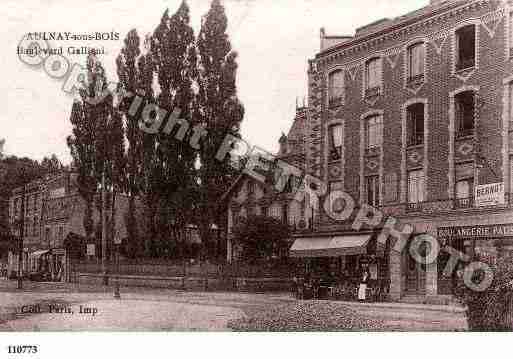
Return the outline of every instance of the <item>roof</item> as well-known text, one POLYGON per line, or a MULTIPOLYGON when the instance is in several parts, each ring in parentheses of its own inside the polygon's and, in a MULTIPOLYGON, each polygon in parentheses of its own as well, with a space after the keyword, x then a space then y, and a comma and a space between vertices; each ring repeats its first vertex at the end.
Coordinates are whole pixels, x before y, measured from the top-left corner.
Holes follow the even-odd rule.
POLYGON ((344 42, 320 52, 316 56, 317 58, 344 48, 352 46, 372 38, 386 33, 393 30, 408 26, 424 18, 439 14, 467 3, 473 2, 469 0, 449 0, 439 3, 431 3, 426 6, 393 19, 383 19, 365 26, 358 28, 355 36, 352 40, 344 42))

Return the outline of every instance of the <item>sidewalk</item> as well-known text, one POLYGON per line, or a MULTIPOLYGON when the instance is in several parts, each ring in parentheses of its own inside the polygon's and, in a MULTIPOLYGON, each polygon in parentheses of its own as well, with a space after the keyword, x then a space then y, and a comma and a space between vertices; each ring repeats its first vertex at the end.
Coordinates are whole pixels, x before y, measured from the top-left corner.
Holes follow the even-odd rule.
MULTIPOLYGON (((25 289, 21 291, 16 290, 16 284, 0 280, 0 330, 19 330, 23 331, 46 330, 82 331, 87 330, 127 330, 131 331, 162 330, 227 330, 226 325, 229 320, 234 319, 274 307, 298 302, 288 293, 260 294, 236 292, 199 292, 162 289, 136 288, 121 288, 121 300, 113 300, 113 288, 108 287, 62 283, 25 283, 25 289), (45 313, 26 315, 13 315, 22 306, 36 303, 52 303, 71 308, 74 314, 45 313), (84 308, 97 308, 95 316, 80 314, 80 305, 84 308)), ((371 303, 337 302, 342 306, 346 306, 367 317, 382 320, 398 331, 463 331, 468 329, 464 308, 451 306, 398 303, 371 303)))

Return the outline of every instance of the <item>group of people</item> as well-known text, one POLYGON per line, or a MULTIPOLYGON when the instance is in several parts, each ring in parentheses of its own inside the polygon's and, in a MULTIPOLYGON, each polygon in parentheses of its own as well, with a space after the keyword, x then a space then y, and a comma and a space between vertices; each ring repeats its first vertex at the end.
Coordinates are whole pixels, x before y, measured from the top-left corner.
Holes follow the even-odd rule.
POLYGON ((323 272, 315 271, 305 273, 304 278, 294 278, 296 295, 298 299, 337 299, 367 301, 370 299, 376 300, 381 293, 382 285, 378 278, 378 269, 376 263, 367 263, 365 262, 360 264, 359 269, 351 274, 347 268, 338 274, 332 271, 327 271, 323 272))

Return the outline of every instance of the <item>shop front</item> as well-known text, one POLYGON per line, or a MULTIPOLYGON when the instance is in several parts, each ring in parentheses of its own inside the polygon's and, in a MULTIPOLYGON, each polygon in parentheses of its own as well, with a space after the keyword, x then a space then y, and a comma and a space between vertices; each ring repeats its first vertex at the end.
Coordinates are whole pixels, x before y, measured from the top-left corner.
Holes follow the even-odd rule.
POLYGON ((58 248, 54 249, 46 249, 34 251, 28 254, 27 261, 27 274, 29 279, 35 281, 63 281, 64 277, 63 273, 65 260, 65 253, 63 249, 58 248))
POLYGON ((296 238, 290 250, 290 257, 299 258, 303 267, 303 277, 296 280, 296 293, 300 298, 307 299, 311 298, 320 299, 347 300, 367 300, 376 301, 383 300, 388 294, 389 281, 388 272, 388 260, 383 247, 377 243, 376 236, 372 233, 353 233, 347 234, 324 235, 296 238))
POLYGON ((459 213, 448 213, 444 216, 421 217, 402 221, 416 228, 408 243, 400 253, 393 250, 390 251, 390 299, 397 301, 409 301, 417 299, 422 302, 435 303, 446 303, 454 299, 455 289, 467 265, 475 261, 484 262, 493 267, 501 256, 513 252, 513 212, 506 208, 500 209, 487 208, 470 210, 459 213), (439 251, 434 262, 426 263, 417 260, 410 254, 411 250, 410 245, 415 238, 424 235, 436 238, 439 246, 439 251), (461 258, 455 260, 457 252, 461 258))
MULTIPOLYGON (((437 237, 442 247, 449 246, 468 256, 471 261, 479 260, 493 266, 497 263, 498 258, 510 251, 513 243, 513 223, 505 223, 503 224, 463 225, 449 226, 442 226, 437 228, 437 237)), ((452 294, 454 288, 457 275, 459 270, 463 269, 465 263, 460 263, 454 272, 449 274, 443 272, 449 261, 449 255, 443 251, 438 261, 438 294, 452 294)))

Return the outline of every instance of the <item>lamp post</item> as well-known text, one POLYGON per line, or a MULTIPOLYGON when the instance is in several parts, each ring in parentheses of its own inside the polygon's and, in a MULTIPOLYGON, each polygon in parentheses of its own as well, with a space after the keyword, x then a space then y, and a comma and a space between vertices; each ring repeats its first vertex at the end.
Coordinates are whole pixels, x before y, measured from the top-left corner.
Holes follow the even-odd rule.
POLYGON ((23 247, 25 228, 25 211, 26 189, 26 175, 25 170, 22 166, 21 173, 21 179, 23 184, 22 188, 21 205, 21 210, 19 223, 17 223, 19 239, 18 240, 18 266, 17 285, 17 289, 23 289, 23 270, 22 266, 23 258, 23 247))
POLYGON ((120 283, 119 285, 120 277, 119 279, 120 273, 120 250, 119 248, 121 244, 121 239, 119 235, 115 235, 114 238, 115 250, 116 248, 115 255, 118 278, 115 280, 114 293, 114 298, 117 299, 121 299, 120 294, 120 283))

